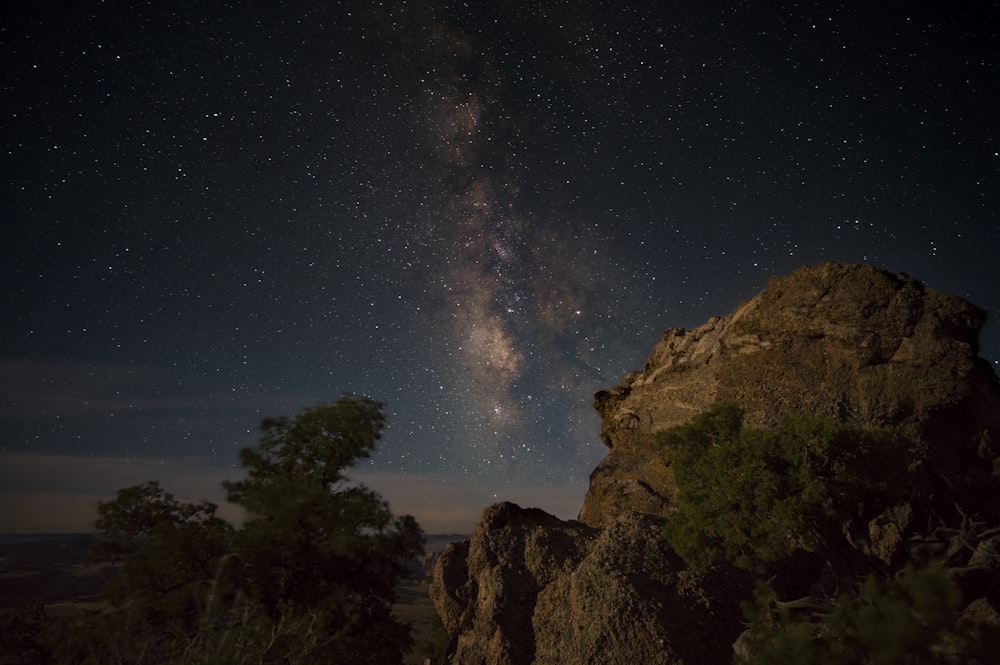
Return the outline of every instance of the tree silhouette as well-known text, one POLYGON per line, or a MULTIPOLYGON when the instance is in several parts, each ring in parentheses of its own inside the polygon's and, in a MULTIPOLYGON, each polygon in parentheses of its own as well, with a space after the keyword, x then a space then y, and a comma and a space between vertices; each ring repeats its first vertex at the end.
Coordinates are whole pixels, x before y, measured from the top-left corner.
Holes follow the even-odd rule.
POLYGON ((422 552, 423 534, 412 516, 394 517, 378 493, 348 480, 343 471, 372 453, 385 422, 381 404, 366 398, 344 396, 335 403, 308 408, 293 417, 264 420, 260 445, 241 452, 246 478, 225 483, 229 500, 246 508, 246 521, 236 529, 216 516, 214 504, 178 502, 155 481, 120 490, 113 500, 100 505, 97 526, 102 535, 93 549, 93 558, 122 562, 122 574, 107 587, 107 597, 119 610, 111 631, 108 617, 98 618, 104 629, 70 631, 59 646, 67 661, 177 663, 307 662, 312 663, 398 663, 412 643, 408 627, 391 613, 397 584, 407 573, 406 562, 422 552))

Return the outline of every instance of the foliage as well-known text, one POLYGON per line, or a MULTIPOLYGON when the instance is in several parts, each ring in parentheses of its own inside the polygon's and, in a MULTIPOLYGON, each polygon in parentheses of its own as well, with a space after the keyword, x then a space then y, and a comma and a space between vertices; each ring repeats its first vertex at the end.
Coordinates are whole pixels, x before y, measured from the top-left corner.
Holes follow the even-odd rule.
POLYGON ((678 489, 677 508, 664 529, 671 546, 694 568, 702 569, 724 559, 740 567, 761 572, 766 564, 789 556, 796 548, 823 552, 835 566, 852 557, 843 551, 846 541, 839 535, 843 524, 874 516, 905 491, 910 439, 906 431, 898 428, 867 428, 812 416, 784 417, 773 430, 743 428, 741 410, 736 405, 718 404, 688 423, 658 433, 657 440, 666 449, 678 489))
POLYGON ((259 449, 243 451, 242 460, 249 473, 245 480, 226 483, 230 500, 244 505, 249 516, 236 540, 238 570, 247 591, 274 616, 289 607, 315 607, 321 598, 334 623, 349 628, 352 616, 371 623, 392 624, 381 609, 393 601, 396 582, 407 573, 403 562, 422 551, 422 534, 411 516, 394 519, 386 503, 365 486, 348 486, 341 470, 358 458, 368 456, 380 434, 384 420, 379 403, 351 397, 330 406, 306 410, 292 419, 264 420, 264 435, 259 449))
POLYGON ((672 547, 696 570, 724 562, 772 576, 768 583, 759 582, 755 602, 744 608, 751 625, 738 644, 739 661, 760 665, 776 663, 881 665, 994 662, 1000 643, 1000 630, 985 598, 980 614, 963 614, 962 594, 950 575, 958 571, 944 568, 958 551, 967 554, 994 531, 984 522, 967 516, 957 501, 946 511, 943 497, 936 508, 922 507, 926 534, 908 536, 909 542, 928 541, 943 553, 942 559, 919 567, 910 564, 890 578, 890 567, 865 550, 869 522, 908 498, 910 475, 917 467, 915 437, 907 429, 867 427, 809 416, 785 417, 772 429, 745 428, 740 408, 721 403, 683 425, 656 435, 669 458, 678 489, 677 508, 663 530, 672 547), (813 588, 808 596, 780 602, 769 584, 798 565, 789 557, 799 549, 824 562, 841 594, 834 601, 828 584, 813 588))
POLYGON ((782 610, 775 613, 765 594, 758 595, 758 605, 747 609, 751 627, 744 644, 750 655, 738 660, 749 665, 775 665, 789 663, 825 665, 877 665, 957 663, 988 663, 996 655, 985 647, 992 642, 992 649, 997 646, 996 635, 985 636, 981 631, 958 620, 962 594, 938 563, 921 569, 907 567, 894 579, 886 581, 875 575, 868 577, 859 595, 844 595, 829 614, 819 619, 782 610))
MULTIPOLYGON (((322 405, 304 410, 292 418, 282 417, 264 419, 261 424, 262 436, 258 448, 241 450, 241 462, 248 471, 247 480, 226 483, 231 500, 244 505, 251 511, 258 511, 258 504, 254 503, 255 492, 265 487, 279 486, 301 482, 330 489, 346 480, 342 470, 355 464, 358 459, 369 457, 381 435, 385 420, 381 404, 370 399, 345 396, 332 405, 322 405)), ((274 499, 266 496, 262 506, 266 509, 274 499)))
POLYGON ((43 605, 31 604, 19 607, 11 611, 0 612, 0 662, 5 664, 36 663, 44 662, 49 649, 44 638, 49 619, 43 605))
POLYGON ((426 663, 430 665, 447 665, 448 661, 448 652, 451 645, 451 637, 445 628, 442 621, 439 616, 435 613, 432 626, 432 632, 419 646, 420 653, 424 654, 426 663))
POLYGON ((154 535, 154 531, 166 524, 177 526, 187 524, 212 528, 225 526, 225 522, 215 516, 216 505, 207 502, 185 503, 175 500, 173 495, 163 490, 157 481, 151 481, 119 490, 114 500, 99 504, 96 527, 101 533, 101 539, 93 548, 91 554, 94 559, 118 562, 138 549, 154 535))
POLYGON ((216 516, 214 504, 178 502, 155 481, 120 490, 113 501, 101 504, 97 525, 102 537, 92 552, 95 559, 122 562, 122 575, 107 587, 107 598, 118 610, 68 624, 61 638, 52 642, 56 662, 129 663, 397 663, 411 644, 409 628, 391 613, 397 583, 407 574, 406 561, 422 552, 422 532, 412 516, 394 517, 376 492, 348 481, 343 470, 371 454, 385 421, 379 402, 346 395, 332 405, 319 404, 292 417, 264 420, 260 446, 241 452, 246 478, 225 483, 230 500, 246 508, 247 521, 237 530, 216 516))
POLYGON ((219 567, 229 550, 234 532, 232 526, 215 514, 216 506, 208 502, 188 503, 178 501, 155 481, 119 490, 114 500, 100 504, 96 525, 102 536, 91 550, 91 559, 123 563, 122 574, 106 586, 105 595, 115 605, 129 603, 152 624, 169 625, 172 631, 179 626, 189 629, 195 621, 205 594, 215 583, 219 567))

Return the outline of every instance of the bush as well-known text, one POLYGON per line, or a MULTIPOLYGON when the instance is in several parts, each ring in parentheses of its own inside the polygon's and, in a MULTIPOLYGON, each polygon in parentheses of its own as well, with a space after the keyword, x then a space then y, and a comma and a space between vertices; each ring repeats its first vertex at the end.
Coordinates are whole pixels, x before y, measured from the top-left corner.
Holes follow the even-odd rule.
POLYGON ((665 536, 673 548, 693 567, 702 570, 719 561, 729 561, 742 568, 762 573, 767 563, 788 557, 796 548, 819 552, 846 575, 853 574, 857 556, 841 533, 844 525, 853 521, 866 523, 905 492, 912 438, 901 428, 866 428, 812 416, 784 417, 773 430, 743 428, 741 408, 721 403, 687 423, 656 434, 658 442, 666 449, 678 489, 677 509, 665 526, 665 536))

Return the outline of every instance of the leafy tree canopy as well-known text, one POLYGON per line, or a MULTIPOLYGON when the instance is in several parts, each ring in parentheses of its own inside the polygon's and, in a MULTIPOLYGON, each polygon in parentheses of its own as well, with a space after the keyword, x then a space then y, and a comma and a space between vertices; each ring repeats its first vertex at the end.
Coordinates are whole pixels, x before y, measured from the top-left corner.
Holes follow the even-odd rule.
POLYGON ((253 497, 260 489, 274 484, 303 483, 328 489, 346 481, 342 472, 360 459, 369 457, 381 435, 385 420, 381 404, 371 399, 345 396, 332 405, 323 404, 305 410, 291 418, 283 417, 264 419, 261 425, 262 437, 258 447, 241 450, 241 462, 248 472, 247 480, 226 483, 230 500, 244 504, 251 512, 257 509, 253 497))
POLYGON ((243 451, 242 460, 249 473, 245 480, 225 483, 231 501, 244 505, 249 516, 237 538, 238 565, 248 589, 272 614, 287 603, 313 605, 323 598, 328 611, 340 613, 342 622, 357 608, 356 598, 377 599, 386 607, 393 599, 396 582, 405 574, 404 561, 422 552, 422 534, 413 517, 394 518, 387 505, 376 493, 361 485, 348 485, 342 470, 369 455, 380 436, 384 420, 379 402, 351 397, 303 411, 295 417, 264 420, 261 446, 243 451))
POLYGON ((131 602, 135 610, 148 617, 182 619, 191 615, 217 571, 217 564, 229 548, 233 527, 215 514, 216 506, 210 502, 187 503, 178 501, 155 481, 145 483, 119 490, 114 500, 99 505, 96 526, 102 536, 91 549, 90 559, 123 562, 122 574, 106 586, 105 595, 116 604, 131 602))

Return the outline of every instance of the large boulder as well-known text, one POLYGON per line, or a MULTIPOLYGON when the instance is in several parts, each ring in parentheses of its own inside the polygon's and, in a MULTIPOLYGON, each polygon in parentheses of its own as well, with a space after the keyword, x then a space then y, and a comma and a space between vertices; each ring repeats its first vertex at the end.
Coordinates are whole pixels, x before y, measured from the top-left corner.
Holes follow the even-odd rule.
POLYGON ((599 531, 577 522, 565 522, 536 509, 523 509, 508 502, 489 507, 469 540, 451 545, 441 556, 430 593, 449 634, 455 635, 453 665, 518 664, 670 665, 676 663, 726 662, 743 626, 731 609, 750 592, 745 577, 730 571, 715 571, 709 579, 688 571, 660 536, 661 521, 634 512, 599 531))
POLYGON ((972 466, 987 470, 1000 454, 1000 391, 991 366, 978 356, 977 335, 985 317, 984 311, 958 297, 938 292, 903 274, 886 272, 868 265, 846 265, 827 262, 772 279, 761 293, 738 306, 730 316, 712 319, 694 330, 668 329, 650 355, 643 371, 629 373, 617 386, 595 393, 595 406, 602 418, 601 438, 611 451, 594 471, 579 519, 590 526, 610 525, 618 515, 634 511, 664 516, 670 512, 675 491, 670 473, 654 441, 655 432, 683 422, 717 402, 734 402, 743 407, 748 426, 770 426, 784 414, 811 414, 854 419, 865 425, 912 424, 928 449, 926 455, 942 478, 961 476, 972 466))

